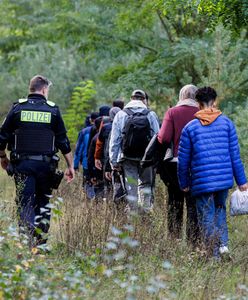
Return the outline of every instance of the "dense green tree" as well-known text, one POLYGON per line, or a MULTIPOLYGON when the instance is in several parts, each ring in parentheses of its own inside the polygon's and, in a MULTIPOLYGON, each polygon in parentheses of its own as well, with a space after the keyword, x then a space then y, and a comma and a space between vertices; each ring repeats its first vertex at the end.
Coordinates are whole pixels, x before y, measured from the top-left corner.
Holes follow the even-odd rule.
POLYGON ((23 95, 29 78, 37 73, 42 73, 51 78, 54 84, 50 97, 64 109, 68 105, 73 89, 80 81, 89 79, 95 82, 96 95, 92 98, 99 103, 108 102, 119 95, 129 99, 131 90, 135 88, 142 88, 147 90, 151 97, 153 107, 161 110, 161 115, 166 106, 175 103, 180 86, 190 82, 198 85, 210 84, 217 88, 221 100, 230 99, 240 102, 245 101, 247 92, 247 64, 245 58, 247 47, 247 33, 241 30, 247 26, 247 3, 243 0, 208 0, 202 1, 190 0, 127 0, 123 1, 101 0, 57 0, 53 1, 35 0, 1 0, 0 5, 0 61, 1 65, 0 80, 0 103, 8 103, 23 95), (223 27, 218 24, 223 23, 223 27))
POLYGON ((78 86, 74 88, 70 102, 65 115, 64 116, 65 123, 68 130, 68 136, 71 142, 75 144, 78 136, 78 132, 83 128, 85 120, 89 110, 93 105, 92 100, 95 94, 94 84, 91 80, 80 82, 78 86))

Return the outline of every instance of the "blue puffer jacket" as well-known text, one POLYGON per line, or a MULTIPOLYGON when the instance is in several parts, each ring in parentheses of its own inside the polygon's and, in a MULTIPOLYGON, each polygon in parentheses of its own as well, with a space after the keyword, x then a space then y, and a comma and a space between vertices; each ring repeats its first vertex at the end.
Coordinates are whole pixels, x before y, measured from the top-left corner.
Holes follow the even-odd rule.
POLYGON ((180 186, 183 189, 187 187, 190 187, 193 196, 222 190, 231 188, 233 185, 233 175, 238 185, 242 185, 247 182, 243 165, 240 158, 240 154, 238 140, 234 125, 230 119, 225 116, 220 115, 214 122, 206 126, 203 126, 198 119, 196 119, 187 124, 183 129, 180 141, 178 159, 178 175, 180 186))

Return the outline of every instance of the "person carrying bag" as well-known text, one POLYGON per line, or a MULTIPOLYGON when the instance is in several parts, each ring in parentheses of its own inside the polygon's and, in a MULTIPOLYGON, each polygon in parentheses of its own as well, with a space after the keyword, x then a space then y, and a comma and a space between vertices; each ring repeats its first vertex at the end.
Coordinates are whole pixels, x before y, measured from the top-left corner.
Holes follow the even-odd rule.
POLYGON ((230 201, 230 215, 233 216, 244 215, 248 215, 248 191, 241 191, 238 189, 232 193, 230 201))

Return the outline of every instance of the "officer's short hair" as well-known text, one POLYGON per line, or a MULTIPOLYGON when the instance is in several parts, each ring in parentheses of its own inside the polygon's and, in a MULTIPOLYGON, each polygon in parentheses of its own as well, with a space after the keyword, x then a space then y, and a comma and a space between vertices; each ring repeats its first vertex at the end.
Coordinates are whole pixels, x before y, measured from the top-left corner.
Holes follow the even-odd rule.
POLYGON ((45 77, 41 75, 37 75, 33 77, 30 81, 29 88, 30 92, 34 92, 39 91, 43 88, 45 87, 49 87, 52 83, 45 77))

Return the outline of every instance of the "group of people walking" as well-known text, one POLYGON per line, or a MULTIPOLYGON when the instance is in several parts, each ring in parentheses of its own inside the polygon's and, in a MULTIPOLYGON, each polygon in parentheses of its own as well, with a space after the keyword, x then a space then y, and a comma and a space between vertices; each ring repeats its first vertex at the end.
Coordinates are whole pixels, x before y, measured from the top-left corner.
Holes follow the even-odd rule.
POLYGON ((217 258, 229 253, 228 244, 228 233, 226 217, 226 203, 228 191, 233 185, 233 177, 242 192, 248 189, 244 168, 240 158, 239 146, 234 124, 216 108, 216 91, 210 87, 198 88, 192 84, 184 86, 180 91, 178 103, 166 111, 161 127, 160 122, 155 112, 149 109, 149 97, 144 90, 133 90, 130 100, 125 106, 123 101, 118 99, 112 103, 112 107, 104 105, 98 111, 90 114, 83 129, 79 132, 73 163, 70 145, 58 107, 53 103, 47 100, 50 83, 45 77, 37 75, 30 82, 30 93, 27 99, 22 99, 13 105, 1 128, 0 135, 0 157, 2 167, 10 172, 12 167, 18 192, 18 206, 20 225, 28 230, 29 234, 41 243, 47 242, 36 230, 37 226, 47 233, 50 226, 43 222, 37 222, 37 216, 50 220, 50 210, 41 209, 48 203, 52 188, 49 182, 51 175, 51 167, 56 151, 61 150, 65 157, 68 167, 64 174, 69 182, 75 178, 74 170, 78 170, 81 163, 83 172, 83 185, 86 196, 89 200, 106 198, 113 189, 113 200, 117 205, 121 202, 126 203, 126 211, 145 214, 152 217, 154 198, 155 177, 158 172, 168 191, 167 205, 168 225, 168 233, 171 238, 182 238, 184 204, 186 204, 187 217, 186 232, 187 240, 195 246, 202 242, 209 255, 217 258), (10 162, 5 152, 6 145, 11 152, 10 162), (147 152, 152 150, 151 160, 146 161, 147 152), (173 153, 168 157, 168 149, 173 153))
MULTIPOLYGON (((129 211, 142 211, 148 213, 153 210, 155 177, 158 172, 168 191, 167 207, 168 227, 168 233, 171 238, 182 238, 184 203, 187 211, 186 232, 187 239, 194 246, 198 245, 200 241, 204 241, 207 251, 216 257, 229 253, 228 244, 228 232, 226 218, 226 202, 229 190, 233 185, 234 177, 240 190, 244 191, 248 189, 244 168, 240 158, 238 139, 233 123, 216 108, 216 91, 210 87, 198 88, 191 84, 183 87, 179 94, 179 100, 175 107, 170 108, 166 111, 161 128, 159 120, 155 113, 149 110, 148 94, 141 90, 136 90, 132 92, 130 101, 124 107, 120 107, 115 117, 111 119, 108 133, 106 150, 104 156, 98 156, 96 148, 94 156, 96 170, 102 170, 101 179, 114 182, 109 175, 109 168, 106 172, 98 165, 110 164, 113 176, 116 171, 123 175, 125 185, 122 193, 117 194, 127 200, 129 211), (155 134, 156 140, 162 147, 157 146, 157 151, 162 151, 158 163, 143 166, 142 162, 150 141, 155 134), (168 159, 164 159, 167 147, 172 147, 173 155, 168 159)), ((109 123, 100 128, 99 136, 104 127, 109 123)), ((77 148, 81 145, 78 139, 77 148)))

